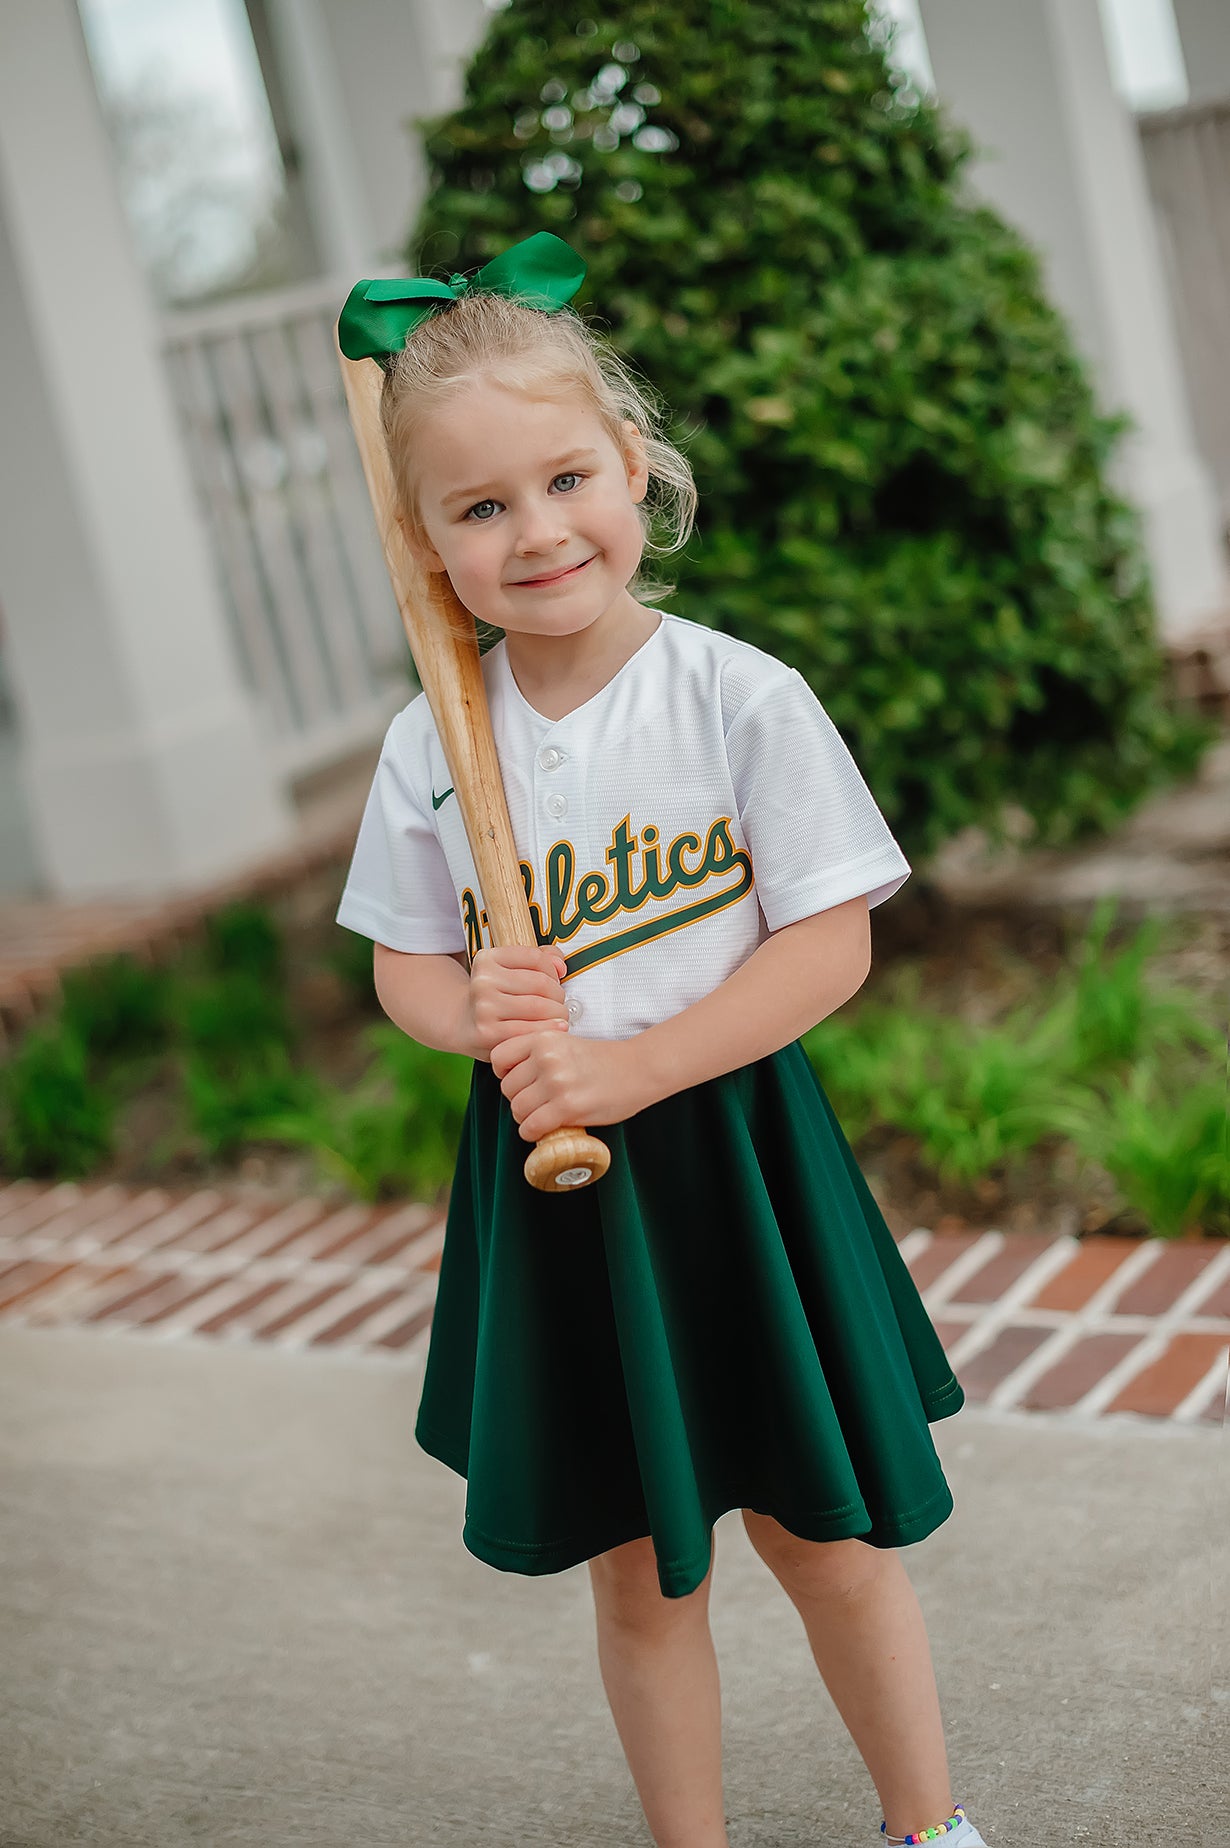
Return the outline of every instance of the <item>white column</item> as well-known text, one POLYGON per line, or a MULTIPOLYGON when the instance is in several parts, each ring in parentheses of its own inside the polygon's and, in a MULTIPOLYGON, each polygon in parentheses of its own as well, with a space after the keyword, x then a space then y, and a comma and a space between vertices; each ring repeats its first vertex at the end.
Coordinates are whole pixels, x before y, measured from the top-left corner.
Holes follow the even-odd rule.
POLYGON ((1188 77, 1191 104, 1230 102, 1230 0, 1172 0, 1188 77))
POLYGON ((166 891, 224 875, 288 839, 292 814, 261 749, 251 702, 240 682, 160 358, 158 330, 116 195, 107 140, 72 0, 6 0, 0 31, 0 392, 6 411, 0 430, 0 594, 6 626, 6 654, 22 716, 23 770, 45 875, 52 890, 68 895, 166 891))
POLYGON ((372 273, 402 273, 404 250, 426 188, 426 169, 413 119, 444 112, 460 103, 464 64, 481 39, 491 16, 480 0, 262 0, 304 166, 304 179, 327 269, 344 280, 372 273))
POLYGON ((1127 410, 1137 430, 1120 448, 1119 485, 1141 510, 1161 627, 1176 638, 1225 606, 1227 589, 1217 498, 1197 450, 1135 122, 1112 88, 1097 0, 920 0, 939 97, 984 151, 970 173, 975 188, 1041 250, 1050 295, 1068 316, 1106 408, 1127 410))
MULTIPOLYGON (((295 140, 302 162, 302 181, 326 273, 351 281, 373 272, 383 239, 373 207, 371 176, 363 171, 339 80, 322 0, 263 0, 270 42, 277 59, 295 140)), ((380 55, 378 51, 372 74, 379 83, 380 55)), ((403 3, 399 12, 408 15, 411 9, 403 3)), ((365 10, 360 0, 356 12, 365 10)))

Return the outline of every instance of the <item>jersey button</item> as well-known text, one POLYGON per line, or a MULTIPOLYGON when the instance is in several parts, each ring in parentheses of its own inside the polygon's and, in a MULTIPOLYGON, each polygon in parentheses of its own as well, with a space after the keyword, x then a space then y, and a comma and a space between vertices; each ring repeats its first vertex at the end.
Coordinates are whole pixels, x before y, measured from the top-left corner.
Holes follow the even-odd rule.
POLYGON ((567 1000, 567 1011, 571 1023, 580 1019, 584 1012, 584 1004, 578 999, 574 997, 567 1000))
POLYGON ((553 793, 545 799, 544 806, 547 813, 554 819, 561 819, 568 811, 568 802, 566 797, 559 793, 553 793))
POLYGON ((547 746, 542 749, 538 756, 539 766, 544 770, 551 771, 558 767, 564 760, 564 753, 554 746, 547 746))

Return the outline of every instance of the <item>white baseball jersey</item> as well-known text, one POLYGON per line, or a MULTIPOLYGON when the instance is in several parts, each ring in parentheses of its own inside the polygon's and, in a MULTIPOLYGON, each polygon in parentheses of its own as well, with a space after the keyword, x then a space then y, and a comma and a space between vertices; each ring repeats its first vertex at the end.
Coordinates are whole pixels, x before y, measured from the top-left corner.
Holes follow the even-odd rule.
MULTIPOLYGON (((502 640, 483 657, 483 671, 513 830, 537 934, 567 958, 565 989, 571 1021, 589 1038, 625 1038, 675 1015, 729 977, 770 933, 864 892, 873 907, 901 887, 911 870, 838 732, 802 677, 760 649, 664 611, 658 627, 601 691, 560 720, 548 719, 529 705, 515 681, 502 640)), ((458 804, 426 697, 420 694, 390 723, 337 916, 340 923, 395 950, 412 953, 475 951, 493 941, 458 804)))

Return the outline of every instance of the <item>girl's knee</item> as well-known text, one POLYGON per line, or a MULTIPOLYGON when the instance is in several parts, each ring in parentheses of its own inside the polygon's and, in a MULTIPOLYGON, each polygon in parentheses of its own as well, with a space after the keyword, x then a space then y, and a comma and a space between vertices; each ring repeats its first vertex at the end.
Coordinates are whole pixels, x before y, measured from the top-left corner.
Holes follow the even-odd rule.
POLYGON ((662 1594, 652 1539, 644 1536, 588 1560, 596 1612, 600 1621, 636 1631, 664 1631, 706 1615, 712 1568, 698 1588, 683 1598, 670 1598, 662 1594))
POLYGON ((890 1562, 884 1552, 856 1538, 824 1542, 802 1539, 767 1516, 745 1509, 742 1516, 751 1544, 791 1596, 851 1598, 880 1582, 890 1562))

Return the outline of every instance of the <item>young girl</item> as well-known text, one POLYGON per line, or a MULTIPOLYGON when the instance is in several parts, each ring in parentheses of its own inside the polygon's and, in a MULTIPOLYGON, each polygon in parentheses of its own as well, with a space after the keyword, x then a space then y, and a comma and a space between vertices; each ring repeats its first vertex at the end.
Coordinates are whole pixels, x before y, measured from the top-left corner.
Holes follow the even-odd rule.
POLYGON ((373 940, 376 989, 387 1015, 422 1044, 474 1058, 416 1434, 421 1446, 468 1479, 464 1544, 497 1569, 540 1575, 587 1561, 595 1600, 600 1675, 657 1848, 724 1848, 719 1683, 707 1612, 715 1519, 738 1507, 752 1543, 798 1609, 819 1670, 877 1786, 889 1844, 945 1837, 947 1848, 978 1848, 984 1840, 953 1799, 924 1620, 897 1551, 943 1522, 953 1505, 927 1426, 964 1402, 935 1332, 798 1039, 857 992, 870 970, 869 909, 899 889, 910 869, 841 739, 802 677, 752 646, 654 607, 638 573, 644 553, 683 545, 696 499, 686 461, 660 435, 655 408, 612 352, 566 306, 585 271, 566 244, 540 233, 466 280, 358 284, 339 324, 343 351, 385 364, 382 416, 408 542, 427 572, 446 572, 463 606, 504 635, 482 661, 496 743, 540 949, 494 948, 449 772, 423 695, 390 725, 337 918, 373 940), (522 1177, 527 1145, 560 1125, 603 1126, 611 1170, 576 1193, 536 1193, 522 1177))

